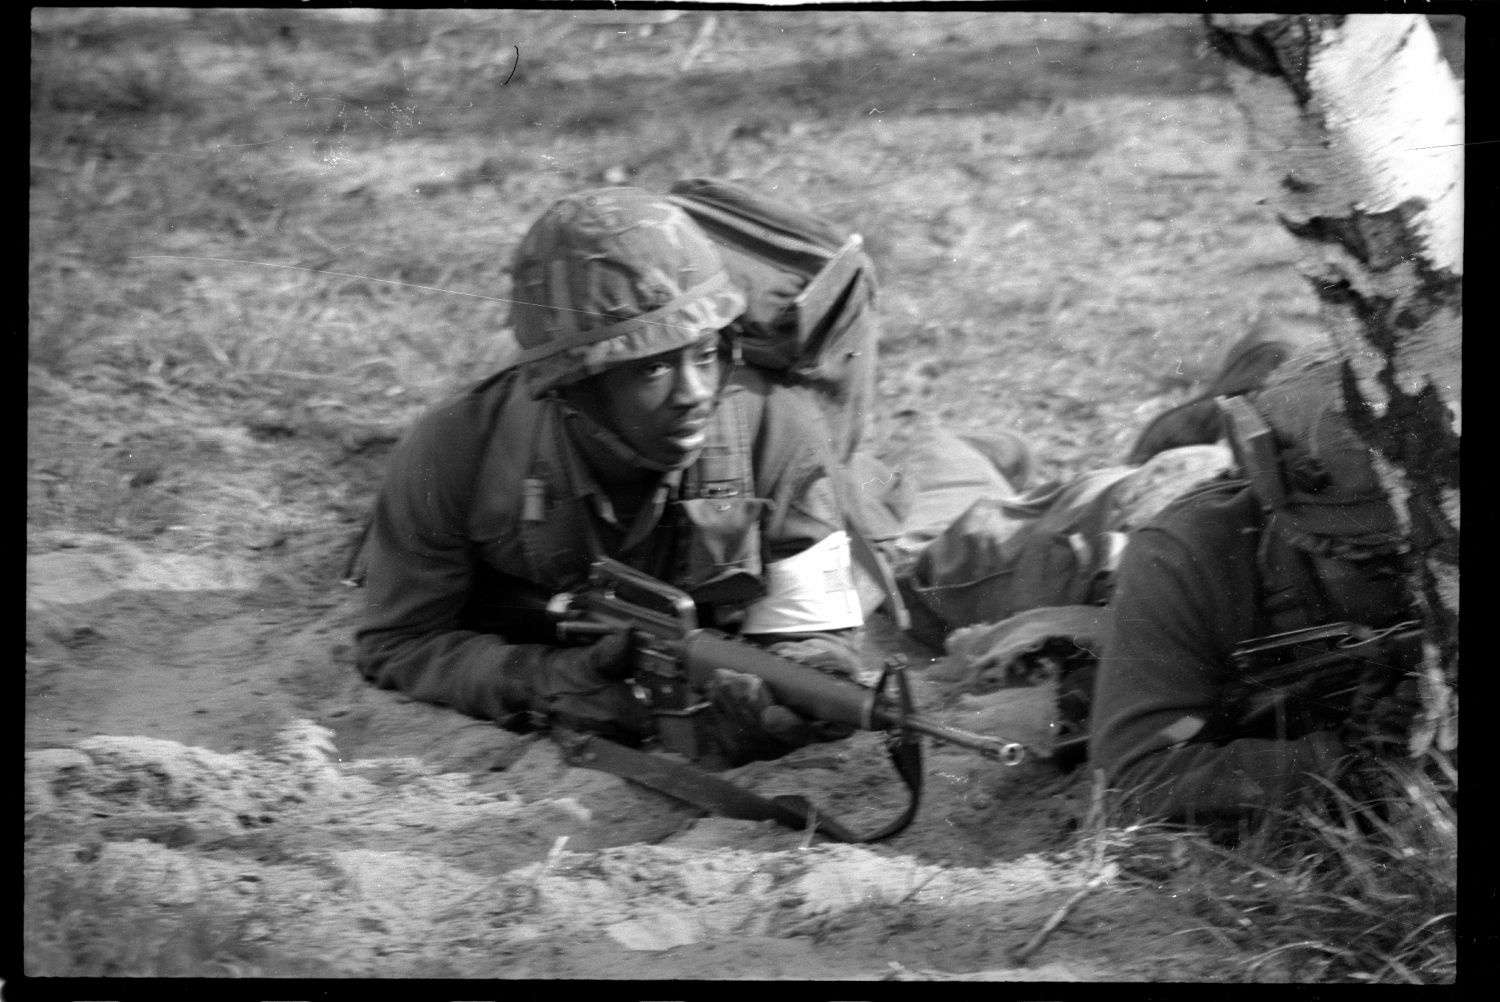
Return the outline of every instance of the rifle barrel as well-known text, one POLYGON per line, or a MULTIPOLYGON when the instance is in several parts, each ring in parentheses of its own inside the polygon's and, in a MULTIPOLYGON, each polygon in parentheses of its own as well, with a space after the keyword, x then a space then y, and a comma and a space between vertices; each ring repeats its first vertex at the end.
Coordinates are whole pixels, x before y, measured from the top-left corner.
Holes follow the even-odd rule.
MULTIPOLYGON (((935 723, 914 715, 907 715, 904 720, 904 726, 922 733, 936 740, 966 748, 977 752, 986 758, 1013 766, 1024 760, 1025 750, 1021 744, 935 723)), ((893 725, 899 726, 902 721, 892 720, 893 725)))
POLYGON ((797 664, 763 649, 704 630, 691 632, 682 644, 682 656, 699 685, 707 682, 717 667, 759 676, 768 685, 777 701, 806 717, 868 730, 897 730, 903 727, 923 733, 934 739, 976 751, 985 757, 1011 766, 1023 760, 1025 751, 1020 744, 935 723, 914 715, 904 716, 877 697, 878 693, 847 678, 834 676, 797 664))

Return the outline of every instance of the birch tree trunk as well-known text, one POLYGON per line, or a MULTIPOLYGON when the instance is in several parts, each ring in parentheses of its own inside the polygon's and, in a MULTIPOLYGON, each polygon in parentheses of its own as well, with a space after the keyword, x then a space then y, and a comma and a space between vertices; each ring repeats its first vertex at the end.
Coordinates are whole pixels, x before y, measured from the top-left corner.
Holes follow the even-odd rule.
POLYGON ((1406 14, 1208 15, 1204 18, 1210 45, 1229 60, 1235 97, 1249 122, 1253 141, 1274 172, 1268 202, 1303 250, 1299 267, 1319 298, 1330 353, 1342 360, 1344 405, 1355 429, 1377 452, 1379 470, 1416 555, 1414 581, 1429 639, 1424 678, 1424 722, 1413 738, 1413 752, 1456 747, 1459 591, 1461 383, 1464 167, 1463 89, 1442 57, 1426 17, 1406 14))

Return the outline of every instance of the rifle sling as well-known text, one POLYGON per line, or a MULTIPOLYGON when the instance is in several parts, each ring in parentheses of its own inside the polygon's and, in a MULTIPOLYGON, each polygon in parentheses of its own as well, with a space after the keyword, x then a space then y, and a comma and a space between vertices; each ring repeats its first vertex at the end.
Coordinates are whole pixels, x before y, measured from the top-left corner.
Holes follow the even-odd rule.
POLYGON ((902 815, 872 835, 859 836, 800 795, 783 795, 768 799, 692 765, 623 746, 596 735, 581 735, 553 730, 570 765, 602 770, 715 814, 742 820, 772 820, 797 831, 812 828, 837 842, 866 843, 884 839, 905 829, 914 817, 919 803, 922 780, 922 765, 919 738, 894 733, 887 739, 893 763, 909 792, 909 803, 902 815))

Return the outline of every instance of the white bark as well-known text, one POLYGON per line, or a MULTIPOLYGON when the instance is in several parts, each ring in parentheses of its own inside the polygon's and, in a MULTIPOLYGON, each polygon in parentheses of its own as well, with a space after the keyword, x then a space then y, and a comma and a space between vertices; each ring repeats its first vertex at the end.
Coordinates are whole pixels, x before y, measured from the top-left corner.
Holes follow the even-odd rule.
POLYGON ((1231 83, 1276 183, 1267 200, 1305 251, 1299 266, 1319 296, 1330 339, 1327 350, 1347 363, 1346 407, 1357 430, 1381 454, 1380 472, 1420 561, 1413 580, 1432 641, 1427 677, 1428 722, 1419 742, 1456 745, 1457 650, 1459 505, 1458 454, 1461 419, 1464 116, 1462 91, 1442 57, 1425 17, 1413 14, 1208 15, 1210 43, 1231 60, 1231 83))
POLYGON ((1463 252, 1464 112, 1461 92, 1424 18, 1417 15, 1352 15, 1337 29, 1323 31, 1318 57, 1309 65, 1308 84, 1324 111, 1332 160, 1350 165, 1350 198, 1354 208, 1367 212, 1388 212, 1415 198, 1428 204, 1411 223, 1423 257, 1433 266, 1461 274, 1463 252))

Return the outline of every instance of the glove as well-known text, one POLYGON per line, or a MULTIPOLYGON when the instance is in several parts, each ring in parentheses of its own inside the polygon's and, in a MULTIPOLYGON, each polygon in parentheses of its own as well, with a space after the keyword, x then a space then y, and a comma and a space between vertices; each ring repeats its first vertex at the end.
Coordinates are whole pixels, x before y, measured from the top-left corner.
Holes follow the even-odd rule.
POLYGON ((625 680, 633 671, 631 638, 627 632, 606 635, 589 646, 551 649, 543 658, 536 689, 536 707, 552 721, 567 728, 589 732, 633 744, 652 732, 650 713, 625 680))
MULTIPOLYGON (((770 652, 794 662, 834 675, 856 680, 861 666, 856 650, 832 637, 818 636, 796 641, 782 641, 769 647, 770 652)), ((785 740, 794 741, 797 747, 808 743, 841 740, 854 732, 852 727, 804 718, 790 709, 777 705, 772 708, 770 721, 772 733, 785 740)))
POLYGON ((758 676, 718 668, 706 691, 712 709, 715 735, 726 758, 733 766, 759 760, 776 758, 807 744, 842 739, 852 733, 852 728, 805 718, 788 708, 776 703, 766 683, 758 676))
POLYGON ((725 757, 732 765, 778 757, 809 742, 805 735, 806 723, 799 715, 775 703, 764 681, 757 676, 718 668, 705 693, 712 707, 714 733, 725 757))

